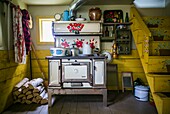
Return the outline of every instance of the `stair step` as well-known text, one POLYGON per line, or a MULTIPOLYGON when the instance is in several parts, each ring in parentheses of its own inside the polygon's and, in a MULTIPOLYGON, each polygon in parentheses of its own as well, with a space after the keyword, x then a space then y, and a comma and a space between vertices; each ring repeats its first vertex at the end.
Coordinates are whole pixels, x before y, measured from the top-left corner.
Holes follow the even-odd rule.
POLYGON ((147 78, 150 86, 150 88, 152 92, 170 92, 170 74, 165 74, 167 75, 163 74, 159 74, 161 73, 157 74, 147 74, 147 78))
POLYGON ((163 92, 159 93, 154 93, 153 95, 154 101, 157 106, 156 105, 158 113, 159 114, 170 114, 170 107, 169 109, 170 103, 170 98, 169 94, 170 94, 169 92, 166 94, 163 92))

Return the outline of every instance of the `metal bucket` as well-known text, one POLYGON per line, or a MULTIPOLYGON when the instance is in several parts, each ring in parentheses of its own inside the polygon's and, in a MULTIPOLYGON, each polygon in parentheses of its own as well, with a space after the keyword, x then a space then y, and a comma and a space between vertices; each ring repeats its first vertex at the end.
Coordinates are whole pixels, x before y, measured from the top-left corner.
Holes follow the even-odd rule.
POLYGON ((140 86, 135 86, 135 92, 134 96, 135 96, 137 100, 142 101, 148 101, 149 97, 148 98, 149 92, 149 88, 150 87, 146 86, 138 85, 140 86))

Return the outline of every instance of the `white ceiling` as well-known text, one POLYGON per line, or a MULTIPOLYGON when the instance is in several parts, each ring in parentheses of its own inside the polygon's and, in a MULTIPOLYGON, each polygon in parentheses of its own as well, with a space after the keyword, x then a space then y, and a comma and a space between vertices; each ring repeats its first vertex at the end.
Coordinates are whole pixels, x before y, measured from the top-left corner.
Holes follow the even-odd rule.
MULTIPOLYGON (((74 0, 21 0, 28 5, 68 5, 74 0)), ((120 4, 123 5, 128 4, 128 5, 134 2, 132 1, 134 0, 86 0, 88 1, 84 4, 87 5, 116 5, 120 4)))
POLYGON ((29 5, 66 5, 70 4, 73 0, 23 0, 21 1, 29 5))
MULTIPOLYGON (((129 5, 134 3, 137 6, 135 7, 144 8, 162 8, 166 6, 166 3, 169 3, 166 1, 170 1, 170 0, 87 0, 87 2, 83 5, 129 5)), ((28 5, 69 5, 71 4, 73 0, 21 0, 28 5)))

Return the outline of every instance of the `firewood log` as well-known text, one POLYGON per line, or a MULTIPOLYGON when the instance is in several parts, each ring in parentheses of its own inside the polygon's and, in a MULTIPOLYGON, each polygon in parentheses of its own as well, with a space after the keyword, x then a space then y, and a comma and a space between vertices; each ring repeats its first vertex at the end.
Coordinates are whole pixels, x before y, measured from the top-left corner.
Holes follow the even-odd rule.
POLYGON ((20 88, 21 88, 21 86, 25 84, 29 79, 28 78, 24 78, 24 79, 20 81, 17 85, 16 84, 13 90, 14 90, 14 91, 20 88))
POLYGON ((21 98, 25 96, 24 94, 21 94, 17 97, 20 98, 21 98))
POLYGON ((39 85, 43 82, 43 79, 41 78, 36 78, 38 79, 34 79, 30 81, 29 85, 33 85, 31 86, 36 87, 39 85))
POLYGON ((45 95, 44 94, 42 101, 41 99, 40 104, 47 104, 48 102, 48 94, 46 92, 45 95))
POLYGON ((27 95, 33 94, 32 93, 32 91, 28 91, 24 94, 27 95))
POLYGON ((31 104, 33 102, 30 100, 26 99, 25 103, 27 104, 31 104))
POLYGON ((39 85, 39 86, 34 88, 33 93, 41 93, 44 89, 45 88, 41 85, 39 85))
POLYGON ((40 94, 38 93, 32 93, 34 97, 38 96, 40 94))
POLYGON ((22 89, 21 88, 15 91, 13 91, 13 95, 16 95, 17 96, 21 94, 22 93, 22 89))
POLYGON ((27 99, 29 99, 33 98, 33 95, 31 94, 27 96, 27 99))
POLYGON ((34 86, 29 83, 28 86, 29 90, 33 90, 34 88, 34 86))
POLYGON ((23 92, 24 95, 28 90, 29 92, 29 88, 24 88, 26 89, 23 89, 22 93, 23 92))
POLYGON ((32 101, 33 103, 37 103, 37 101, 35 97, 33 97, 32 101))
POLYGON ((44 89, 42 93, 40 95, 36 96, 37 101, 38 100, 41 100, 44 96, 46 92, 45 89, 44 89))
POLYGON ((22 84, 21 88, 23 90, 25 89, 28 88, 29 84, 28 86, 29 82, 30 81, 26 82, 23 86, 22 84))
POLYGON ((26 96, 25 96, 21 98, 23 99, 21 100, 26 100, 26 96))

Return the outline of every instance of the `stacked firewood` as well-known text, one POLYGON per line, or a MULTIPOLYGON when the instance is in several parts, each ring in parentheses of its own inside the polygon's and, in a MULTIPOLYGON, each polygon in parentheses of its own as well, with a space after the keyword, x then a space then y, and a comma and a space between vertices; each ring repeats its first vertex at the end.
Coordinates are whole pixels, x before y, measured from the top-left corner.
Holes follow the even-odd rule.
POLYGON ((44 86, 43 83, 44 80, 41 78, 33 79, 29 81, 29 79, 27 78, 25 78, 22 80, 16 85, 15 86, 13 90, 14 103, 18 103, 16 102, 29 104, 33 103, 42 104, 46 104, 48 101, 48 95, 44 86))

